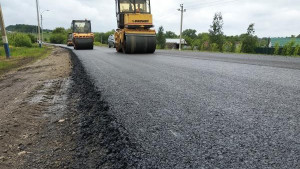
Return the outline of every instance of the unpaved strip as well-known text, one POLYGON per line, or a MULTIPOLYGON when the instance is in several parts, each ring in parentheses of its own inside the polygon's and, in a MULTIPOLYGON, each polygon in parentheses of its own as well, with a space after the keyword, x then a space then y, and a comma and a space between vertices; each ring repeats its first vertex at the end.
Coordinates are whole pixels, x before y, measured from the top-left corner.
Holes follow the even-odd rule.
POLYGON ((115 118, 114 114, 110 114, 108 104, 101 98, 101 93, 95 86, 92 79, 90 79, 79 59, 73 53, 61 48, 55 48, 51 56, 30 66, 21 69, 4 77, 0 86, 1 97, 1 101, 0 152, 0 168, 19 168, 23 169, 32 168, 95 168, 108 169, 141 168, 146 166, 139 166, 138 162, 142 159, 141 150, 134 141, 130 139, 124 126, 115 118))
POLYGON ((0 169, 13 168, 21 168, 26 160, 26 157, 34 153, 33 151, 36 143, 41 141, 43 134, 42 132, 47 125, 48 124, 56 120, 63 115, 51 114, 51 112, 59 112, 50 110, 59 107, 60 111, 65 108, 57 106, 63 103, 67 93, 66 88, 71 69, 71 64, 68 51, 60 48, 54 48, 52 54, 45 59, 41 60, 12 72, 5 75, 0 79, 0 161, 0 169))

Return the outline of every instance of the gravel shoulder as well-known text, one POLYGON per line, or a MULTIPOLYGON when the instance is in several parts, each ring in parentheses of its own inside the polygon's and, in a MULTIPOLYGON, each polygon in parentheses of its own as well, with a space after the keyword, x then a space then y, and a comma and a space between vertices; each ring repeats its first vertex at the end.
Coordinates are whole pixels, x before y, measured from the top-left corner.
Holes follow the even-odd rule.
POLYGON ((65 107, 62 105, 66 96, 66 89, 71 69, 71 64, 68 51, 60 48, 53 48, 52 53, 46 58, 8 73, 0 78, 0 163, 0 168, 4 169, 9 168, 19 168, 23 166, 26 161, 26 158, 33 153, 36 148, 36 144, 40 142, 42 138, 45 138, 43 131, 52 123, 59 120, 65 107))
POLYGON ((48 57, 33 64, 6 75, 1 79, 0 88, 1 97, 0 104, 0 169, 18 168, 22 169, 33 168, 102 168, 106 169, 137 168, 137 162, 142 157, 138 153, 136 144, 128 137, 128 133, 122 125, 116 119, 113 114, 108 114, 109 108, 106 102, 102 99, 102 95, 91 80, 78 58, 73 52, 60 48, 54 48, 52 54, 48 57))

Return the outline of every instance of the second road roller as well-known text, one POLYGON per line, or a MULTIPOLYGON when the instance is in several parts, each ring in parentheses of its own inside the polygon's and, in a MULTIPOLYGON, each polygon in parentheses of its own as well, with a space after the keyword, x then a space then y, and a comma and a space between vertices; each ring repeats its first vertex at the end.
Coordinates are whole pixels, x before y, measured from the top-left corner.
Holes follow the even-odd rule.
POLYGON ((89 20, 73 20, 72 23, 71 28, 73 33, 72 34, 72 40, 74 48, 75 49, 93 49, 94 45, 94 35, 91 31, 91 21, 89 20))
POLYGON ((153 22, 151 11, 150 0, 116 0, 116 12, 118 28, 114 34, 115 38, 115 44, 117 52, 130 53, 154 53, 156 49, 156 33, 154 29, 151 29, 154 27, 153 22))

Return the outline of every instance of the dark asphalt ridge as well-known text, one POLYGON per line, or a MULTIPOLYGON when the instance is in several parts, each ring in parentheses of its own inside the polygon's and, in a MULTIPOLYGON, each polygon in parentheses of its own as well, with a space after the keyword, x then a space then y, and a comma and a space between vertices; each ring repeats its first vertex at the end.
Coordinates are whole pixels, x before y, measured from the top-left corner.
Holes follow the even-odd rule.
POLYGON ((76 55, 71 50, 71 58, 73 65, 72 77, 73 83, 70 92, 70 98, 80 98, 76 102, 78 115, 79 119, 78 130, 80 133, 75 141, 76 141, 76 157, 74 157, 74 161, 70 162, 71 168, 107 168, 111 169, 132 168, 136 168, 138 156, 139 155, 136 150, 135 144, 130 142, 127 131, 122 125, 118 123, 116 119, 113 115, 108 113, 109 108, 106 103, 102 100, 100 90, 99 92, 90 79, 76 55))
MULTIPOLYGON (((129 141, 128 145, 134 145, 129 154, 133 154, 134 164, 126 168, 159 168, 163 169, 184 168, 252 168, 293 169, 300 168, 300 116, 300 82, 299 59, 269 56, 241 55, 162 51, 158 51, 153 55, 127 55, 116 53, 114 49, 100 48, 96 47, 95 50, 74 51, 83 65, 87 73, 108 105, 107 114, 114 117, 121 135, 125 134, 129 141)), ((127 147, 125 142, 120 148, 127 147)), ((130 158, 124 161, 130 162, 130 158)))

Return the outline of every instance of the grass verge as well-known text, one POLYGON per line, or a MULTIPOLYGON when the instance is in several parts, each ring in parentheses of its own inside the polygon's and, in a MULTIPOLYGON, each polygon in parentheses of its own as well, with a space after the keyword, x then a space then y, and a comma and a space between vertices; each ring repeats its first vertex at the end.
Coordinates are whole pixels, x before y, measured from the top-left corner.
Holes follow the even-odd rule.
POLYGON ((3 48, 0 48, 0 76, 9 71, 20 67, 33 62, 37 60, 46 58, 50 53, 52 48, 45 46, 41 48, 35 47, 30 48, 22 47, 10 47, 11 57, 11 59, 6 59, 5 52, 3 48))
POLYGON ((99 42, 94 42, 94 44, 95 46, 106 47, 109 45, 107 44, 103 44, 99 42))

